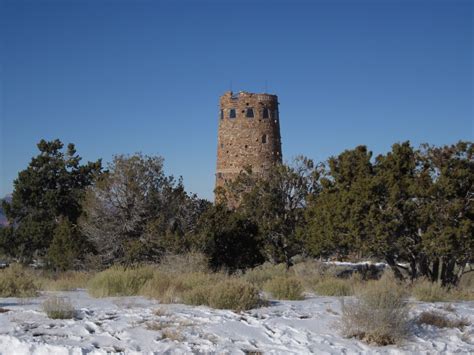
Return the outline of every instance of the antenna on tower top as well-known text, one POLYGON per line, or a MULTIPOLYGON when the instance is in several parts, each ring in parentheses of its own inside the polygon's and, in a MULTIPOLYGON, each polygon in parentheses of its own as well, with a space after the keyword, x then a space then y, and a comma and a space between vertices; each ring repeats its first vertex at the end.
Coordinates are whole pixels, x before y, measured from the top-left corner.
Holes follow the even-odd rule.
POLYGON ((231 79, 229 84, 230 86, 230 91, 232 92, 233 91, 232 84, 233 84, 232 81, 231 79))
POLYGON ((268 91, 268 82, 269 81, 265 80, 265 88, 264 93, 267 93, 268 91))

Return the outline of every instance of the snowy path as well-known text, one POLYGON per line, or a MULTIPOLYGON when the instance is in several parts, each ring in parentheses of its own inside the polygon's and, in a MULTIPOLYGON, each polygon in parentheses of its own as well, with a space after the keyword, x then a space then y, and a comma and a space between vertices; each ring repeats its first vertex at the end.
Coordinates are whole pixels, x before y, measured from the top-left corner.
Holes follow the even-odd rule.
MULTIPOLYGON (((337 297, 312 297, 302 301, 274 301, 271 306, 242 313, 181 305, 161 305, 157 302, 138 297, 93 299, 84 291, 55 293, 69 298, 79 311, 75 320, 50 320, 41 309, 41 304, 47 296, 24 300, 10 298, 0 299, 0 306, 11 311, 0 314, 0 354, 95 354, 118 353, 134 354, 163 353, 198 353, 243 354, 254 351, 270 354, 304 354, 308 353, 327 354, 391 354, 412 353, 423 354, 446 353, 474 353, 474 325, 467 327, 462 331, 455 329, 438 329, 427 326, 413 326, 415 335, 399 347, 392 346, 382 347, 370 346, 353 339, 345 339, 340 336, 335 326, 340 316, 340 303, 337 297)), ((474 302, 453 303, 457 316, 467 316, 474 324, 474 302)), ((443 304, 414 303, 412 315, 431 308, 443 309, 443 304)))

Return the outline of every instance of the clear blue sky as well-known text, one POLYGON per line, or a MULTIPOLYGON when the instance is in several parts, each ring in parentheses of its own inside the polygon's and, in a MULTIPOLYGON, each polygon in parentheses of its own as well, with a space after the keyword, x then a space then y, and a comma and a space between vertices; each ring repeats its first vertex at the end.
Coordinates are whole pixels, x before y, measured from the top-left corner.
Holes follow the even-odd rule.
POLYGON ((101 158, 107 163, 114 154, 140 152, 163 155, 167 173, 183 177, 187 190, 212 199, 217 140, 218 97, 231 86, 235 90, 262 92, 268 81, 268 91, 279 96, 283 153, 286 160, 300 153, 320 161, 360 144, 366 144, 376 154, 388 151, 394 142, 409 140, 416 145, 427 142, 438 145, 473 139, 473 1, 451 0, 410 1, 406 0, 340 1, 225 1, 136 1, 102 0, 85 1, 0 0, 1 40, 0 52, 1 108, 0 196, 12 192, 12 181, 37 153, 36 143, 43 138, 75 143, 79 154, 86 160, 101 158))

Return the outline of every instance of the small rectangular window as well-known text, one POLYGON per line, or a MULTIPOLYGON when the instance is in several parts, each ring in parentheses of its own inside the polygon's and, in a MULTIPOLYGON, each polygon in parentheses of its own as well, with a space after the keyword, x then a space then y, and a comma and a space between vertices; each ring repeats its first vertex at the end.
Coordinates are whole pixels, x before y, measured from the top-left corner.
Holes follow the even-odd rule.
POLYGON ((265 119, 265 118, 269 118, 269 110, 266 108, 263 109, 262 117, 265 119))
POLYGON ((246 117, 251 118, 255 117, 254 116, 254 113, 253 108, 247 108, 246 113, 246 117))
POLYGON ((229 118, 236 118, 236 110, 234 109, 230 109, 229 112, 229 118))
POLYGON ((267 135, 264 134, 262 137, 262 143, 265 144, 267 143, 267 135))
POLYGON ((221 108, 220 113, 220 119, 223 120, 224 118, 224 112, 221 108))

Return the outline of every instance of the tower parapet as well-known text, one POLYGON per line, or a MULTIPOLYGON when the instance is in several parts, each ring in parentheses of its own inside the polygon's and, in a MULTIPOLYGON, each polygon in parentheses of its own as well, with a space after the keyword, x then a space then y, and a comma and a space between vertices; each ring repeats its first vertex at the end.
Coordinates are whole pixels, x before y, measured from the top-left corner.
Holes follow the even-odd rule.
POLYGON ((276 163, 280 163, 282 159, 281 142, 279 120, 278 99, 277 95, 242 92, 237 93, 226 92, 220 99, 216 179, 216 188, 222 186, 228 181, 233 181, 246 166, 250 166, 253 172, 263 175, 276 163))

